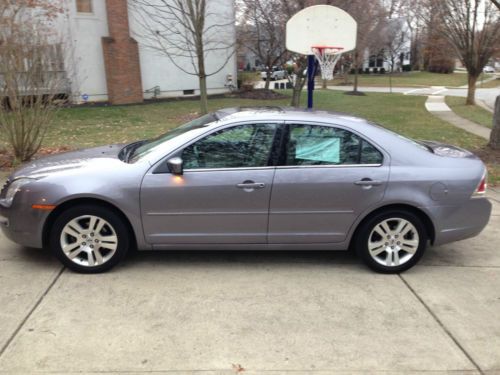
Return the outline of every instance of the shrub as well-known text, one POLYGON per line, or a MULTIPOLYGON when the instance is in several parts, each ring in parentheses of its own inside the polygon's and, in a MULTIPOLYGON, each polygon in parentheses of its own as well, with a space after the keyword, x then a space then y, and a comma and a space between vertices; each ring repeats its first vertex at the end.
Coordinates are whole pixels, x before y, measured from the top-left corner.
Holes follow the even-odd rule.
POLYGON ((380 70, 380 74, 385 74, 386 73, 386 69, 382 67, 380 70))
POLYGON ((369 68, 365 68, 364 73, 366 74, 370 74, 370 69, 369 68))
POLYGON ((409 72, 413 69, 411 69, 411 64, 406 64, 402 66, 402 71, 405 72, 409 72))

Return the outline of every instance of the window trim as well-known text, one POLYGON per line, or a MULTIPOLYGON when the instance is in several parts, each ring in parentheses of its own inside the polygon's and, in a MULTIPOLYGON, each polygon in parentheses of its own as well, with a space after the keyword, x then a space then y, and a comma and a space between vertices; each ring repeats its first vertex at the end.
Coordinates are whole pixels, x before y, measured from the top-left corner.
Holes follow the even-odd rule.
POLYGON ((185 169, 183 173, 197 172, 220 171, 252 170, 275 169, 281 152, 285 121, 281 120, 277 121, 269 120, 270 121, 261 120, 256 121, 247 121, 231 123, 218 127, 200 135, 174 150, 154 164, 150 170, 152 170, 152 174, 171 174, 166 163, 170 158, 177 157, 181 157, 183 150, 196 142, 197 142, 219 131, 239 126, 265 124, 274 124, 276 127, 273 137, 268 159, 268 165, 260 167, 238 167, 216 168, 207 168, 185 169), (278 155, 277 158, 274 154, 278 155), (279 143, 277 141, 279 137, 279 143))
POLYGON ((95 14, 94 1, 92 0, 88 0, 90 4, 91 11, 89 12, 87 12, 79 11, 78 6, 78 0, 75 0, 75 6, 76 14, 79 16, 91 16, 95 14))
POLYGON ((386 157, 387 153, 381 151, 380 147, 373 142, 352 129, 339 124, 301 121, 296 121, 288 120, 285 121, 283 142, 281 144, 279 163, 276 167, 278 169, 307 168, 334 168, 357 167, 379 167, 383 166, 388 158, 386 157), (355 164, 333 164, 311 165, 286 165, 280 164, 285 162, 286 152, 286 146, 289 139, 291 125, 304 125, 330 127, 347 131, 359 137, 361 141, 360 144, 360 150, 361 148, 362 142, 366 142, 376 149, 382 156, 382 163, 364 164, 357 163, 355 164))

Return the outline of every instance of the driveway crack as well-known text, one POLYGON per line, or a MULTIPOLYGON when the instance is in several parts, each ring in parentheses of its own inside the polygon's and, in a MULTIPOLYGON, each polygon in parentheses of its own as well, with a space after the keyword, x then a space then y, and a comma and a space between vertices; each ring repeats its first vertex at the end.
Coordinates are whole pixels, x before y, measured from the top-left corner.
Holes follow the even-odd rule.
POLYGON ((401 274, 398 275, 401 280, 415 297, 424 307, 433 318, 443 330, 446 334, 455 344, 466 357, 473 365, 480 374, 485 374, 478 364, 467 351, 458 340, 439 318, 425 302, 410 285, 403 277, 401 274))
POLYGON ((0 350, 0 359, 6 350, 20 331, 23 327, 27 321, 38 307, 53 287, 60 277, 64 271, 66 267, 62 267, 58 272, 54 278, 49 285, 26 315, 12 334, 0 350))

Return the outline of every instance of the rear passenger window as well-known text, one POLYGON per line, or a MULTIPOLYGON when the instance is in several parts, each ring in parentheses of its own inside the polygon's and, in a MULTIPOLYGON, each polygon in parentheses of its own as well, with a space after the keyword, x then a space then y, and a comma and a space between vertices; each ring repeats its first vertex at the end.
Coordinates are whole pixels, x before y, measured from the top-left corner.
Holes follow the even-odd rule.
POLYGON ((363 164, 382 164, 383 158, 382 154, 373 146, 369 143, 363 139, 362 143, 361 152, 361 158, 360 163, 363 164))
POLYGON ((290 125, 289 139, 286 148, 286 158, 285 165, 341 165, 364 164, 382 164, 382 154, 370 144, 358 136, 346 130, 327 126, 309 125, 290 125))

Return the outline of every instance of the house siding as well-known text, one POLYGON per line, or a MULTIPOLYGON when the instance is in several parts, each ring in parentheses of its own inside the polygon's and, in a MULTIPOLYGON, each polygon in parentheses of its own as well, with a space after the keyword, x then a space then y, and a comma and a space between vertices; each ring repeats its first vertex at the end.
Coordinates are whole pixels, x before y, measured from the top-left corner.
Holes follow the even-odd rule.
MULTIPOLYGON (((93 0, 93 13, 77 13, 75 0, 65 0, 68 7, 67 14, 58 21, 55 26, 65 38, 65 52, 72 57, 66 59, 66 68, 70 73, 73 102, 87 102, 108 101, 113 104, 138 103, 153 97, 157 98, 183 96, 187 90, 194 90, 194 95, 199 95, 199 84, 197 76, 184 73, 173 64, 168 57, 147 47, 141 39, 140 27, 133 12, 124 0, 93 0)), ((206 59, 207 70, 215 70, 228 56, 232 55, 224 68, 207 79, 208 93, 215 94, 229 92, 225 86, 228 75, 237 76, 236 55, 233 49, 209 55, 206 59)), ((213 22, 224 23, 235 18, 234 0, 211 0, 211 5, 217 9, 217 18, 213 22)), ((227 25, 228 38, 236 39, 235 25, 227 25)), ((191 60, 178 58, 176 62, 182 66, 191 66, 191 60)))

